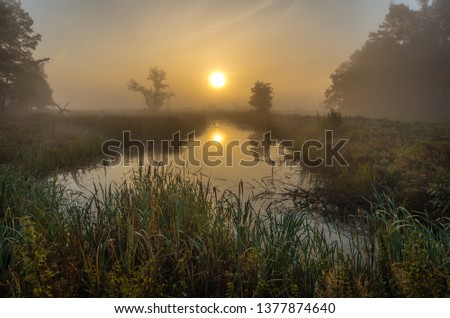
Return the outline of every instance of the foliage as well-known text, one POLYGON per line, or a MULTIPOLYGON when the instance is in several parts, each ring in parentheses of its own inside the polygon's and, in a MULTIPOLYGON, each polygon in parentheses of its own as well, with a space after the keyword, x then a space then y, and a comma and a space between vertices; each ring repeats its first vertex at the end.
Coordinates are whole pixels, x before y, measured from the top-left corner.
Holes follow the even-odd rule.
POLYGON ((343 231, 334 223, 317 223, 310 212, 301 210, 268 210, 260 213, 254 210, 250 201, 243 201, 239 194, 228 192, 220 194, 199 176, 184 177, 173 169, 150 169, 137 171, 130 183, 104 188, 97 186, 94 192, 82 200, 51 179, 39 180, 2 166, 0 173, 2 211, 0 222, 1 255, 8 255, 1 264, 0 287, 1 296, 29 297, 33 296, 74 297, 159 297, 163 296, 186 297, 224 296, 251 297, 337 297, 360 296, 383 297, 391 289, 391 296, 432 297, 449 297, 449 219, 435 221, 423 214, 412 214, 395 204, 386 196, 376 193, 372 208, 354 219, 359 225, 343 231), (338 235, 335 239, 328 238, 328 230, 337 231, 338 235))
POLYGON ((325 102, 328 107, 337 108, 349 115, 361 115, 375 117, 387 117, 441 120, 449 120, 450 92, 448 88, 450 84, 449 66, 450 46, 450 2, 443 0, 434 0, 430 6, 427 1, 421 1, 421 10, 415 11, 403 4, 391 4, 384 21, 376 32, 371 33, 365 44, 351 55, 349 61, 342 63, 331 76, 332 83, 325 93, 326 98, 325 102))
MULTIPOLYGON (((8 114, 1 122, 3 148, 26 154, 12 161, 15 165, 0 167, 0 294, 4 296, 89 296, 135 297, 160 296, 333 297, 449 297, 449 259, 448 178, 448 125, 440 124, 400 122, 359 118, 342 118, 343 125, 334 138, 351 138, 343 154, 350 164, 348 168, 328 168, 315 171, 318 181, 314 189, 321 200, 318 205, 298 203, 297 207, 259 212, 238 193, 220 193, 198 177, 187 179, 177 171, 162 169, 142 171, 125 184, 102 187, 82 198, 70 193, 51 178, 37 179, 31 176, 31 171, 53 171, 52 167, 66 168, 68 164, 79 167, 80 162, 92 162, 103 138, 119 138, 124 129, 131 130, 136 138, 168 138, 176 128, 186 132, 205 128, 207 119, 197 114, 172 114, 152 116, 138 114, 128 116, 84 114, 72 114, 66 117, 38 114, 22 116, 8 114), (346 211, 346 226, 328 219, 316 219, 314 212, 325 213, 337 207, 346 211), (339 234, 330 238, 329 231, 339 234)), ((241 113, 209 113, 209 120, 214 116, 256 129, 270 129, 277 138, 297 137, 296 144, 310 138, 321 139, 329 123, 327 118, 290 115, 255 116, 250 124, 241 113)))
MULTIPOLYGON (((381 120, 372 120, 361 118, 343 118, 341 127, 332 126, 327 117, 314 129, 309 128, 316 136, 310 136, 311 132, 301 132, 309 138, 323 140, 323 130, 317 127, 334 128, 335 139, 344 138, 349 139, 348 144, 342 150, 342 154, 348 163, 349 167, 341 167, 337 165, 328 167, 324 166, 310 170, 318 178, 314 189, 308 192, 309 200, 318 201, 322 208, 335 217, 353 214, 360 209, 365 209, 369 208, 367 200, 371 200, 374 189, 386 192, 389 196, 412 210, 426 211, 435 218, 448 215, 448 206, 450 202, 448 192, 448 175, 450 171, 448 164, 450 159, 449 144, 449 126, 445 124, 416 123, 381 120)), ((283 127, 273 131, 284 138, 283 127)))
POLYGON ((101 146, 104 141, 110 139, 122 140, 124 131, 131 131, 131 137, 145 142, 150 139, 156 142, 170 139, 174 133, 180 131, 181 136, 185 136, 194 129, 199 135, 207 127, 206 119, 200 114, 181 113, 151 115, 144 111, 140 111, 135 114, 119 115, 97 114, 93 112, 87 114, 72 112, 66 118, 55 114, 39 113, 41 112, 20 114, 8 113, 0 118, 0 164, 12 164, 18 168, 30 174, 44 176, 58 170, 64 171, 88 167, 93 164, 101 162, 102 156, 101 146))
POLYGON ((164 70, 153 67, 149 69, 149 73, 147 79, 152 83, 152 87, 147 88, 140 84, 134 80, 130 80, 128 87, 130 90, 138 92, 142 94, 145 100, 145 103, 149 108, 157 110, 164 106, 164 102, 167 101, 167 105, 168 105, 170 98, 176 95, 169 90, 169 85, 165 84, 166 77, 166 73, 164 70))
POLYGON ((33 21, 28 14, 21 7, 20 2, 10 1, 7 2, 3 1, 0 4, 0 110, 7 108, 31 108, 33 107, 42 108, 52 103, 52 92, 46 78, 43 68, 48 59, 41 59, 37 60, 33 58, 33 53, 41 39, 40 34, 35 34, 32 28, 33 21))
POLYGON ((263 82, 261 81, 257 81, 254 86, 251 90, 251 94, 249 102, 249 105, 262 112, 268 112, 272 106, 273 102, 273 95, 272 97, 273 89, 270 83, 263 82))
POLYGON ((331 108, 330 108, 327 114, 327 128, 329 129, 333 129, 335 130, 340 129, 343 123, 342 113, 339 109, 331 108))
POLYGON ((324 140, 324 129, 334 129, 334 140, 345 138, 351 139, 341 151, 350 167, 321 167, 309 170, 314 176, 315 186, 302 196, 294 194, 295 199, 319 203, 321 208, 335 216, 343 216, 355 213, 359 209, 368 207, 367 199, 371 199, 374 188, 386 192, 389 196, 412 210, 426 211, 435 218, 449 214, 449 149, 450 135, 449 126, 445 124, 419 123, 342 117, 336 126, 329 118, 293 115, 267 114, 256 112, 238 112, 224 111, 204 113, 186 113, 150 114, 144 111, 124 115, 113 114, 79 113, 74 112, 65 117, 39 113, 33 114, 8 114, 0 118, 0 164, 10 163, 32 174, 45 175, 55 170, 85 167, 101 160, 101 143, 112 138, 121 140, 124 129, 130 131, 132 138, 144 141, 149 139, 157 141, 171 138, 174 132, 180 131, 183 136, 194 130, 199 135, 206 129, 208 122, 213 120, 228 121, 239 127, 255 130, 259 136, 270 129, 273 137, 279 140, 294 140, 296 146, 300 146, 308 139, 324 140), (248 121, 250 115, 253 121, 248 121))

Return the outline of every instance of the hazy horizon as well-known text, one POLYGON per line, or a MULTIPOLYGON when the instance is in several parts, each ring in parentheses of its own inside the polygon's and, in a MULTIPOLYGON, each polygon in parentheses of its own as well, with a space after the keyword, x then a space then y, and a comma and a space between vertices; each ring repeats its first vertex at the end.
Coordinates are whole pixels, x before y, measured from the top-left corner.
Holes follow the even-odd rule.
MULTIPOLYGON (((292 110, 321 111, 324 91, 330 84, 329 75, 357 49, 365 42, 369 33, 377 30, 388 10, 389 0, 375 1, 365 0, 319 1, 302 0, 280 1, 189 1, 99 0, 92 1, 58 0, 22 0, 22 6, 34 20, 34 30, 42 35, 35 57, 51 57, 46 69, 49 83, 53 89, 55 102, 71 101, 71 109, 133 109, 145 107, 141 96, 127 89, 127 82, 132 78, 144 84, 149 66, 159 67, 167 71, 167 82, 176 96, 171 101, 171 109, 217 104, 222 107, 234 105, 246 107, 251 88, 257 79, 272 83, 274 90, 274 111, 292 110), (214 90, 208 84, 208 75, 218 69, 227 75, 227 86, 220 90, 214 90)), ((417 9, 416 0, 396 1, 417 9)))

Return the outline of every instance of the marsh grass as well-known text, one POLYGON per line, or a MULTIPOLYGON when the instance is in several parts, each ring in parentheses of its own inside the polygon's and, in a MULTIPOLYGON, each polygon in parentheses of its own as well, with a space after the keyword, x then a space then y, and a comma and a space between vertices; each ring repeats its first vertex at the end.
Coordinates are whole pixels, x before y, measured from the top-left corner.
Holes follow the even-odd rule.
POLYGON ((81 112, 63 116, 47 113, 8 113, 0 118, 0 164, 12 164, 29 174, 42 177, 50 175, 55 171, 68 171, 91 166, 101 163, 103 156, 101 146, 106 140, 113 139, 121 141, 124 131, 130 131, 132 139, 141 140, 145 144, 148 139, 157 142, 164 140, 171 140, 173 134, 180 131, 182 137, 195 130, 198 136, 207 128, 207 120, 200 114, 189 113, 151 114, 143 111, 129 114, 123 113, 119 114, 109 113, 81 112))
MULTIPOLYGON (((276 140, 294 140, 297 151, 306 140, 314 139, 324 141, 324 130, 333 129, 335 141, 341 138, 350 139, 342 152, 350 167, 341 167, 336 164, 331 167, 322 167, 311 169, 317 183, 307 196, 312 200, 319 203, 326 213, 345 218, 361 209, 368 210, 370 206, 364 198, 373 198, 373 188, 386 193, 393 199, 411 210, 425 211, 435 218, 449 215, 450 191, 450 171, 448 164, 450 157, 450 134, 449 125, 445 123, 426 123, 393 121, 381 119, 342 118, 338 126, 327 117, 273 114, 262 114, 251 111, 180 112, 154 113, 137 111, 128 113, 75 112, 69 116, 59 116, 43 113, 29 114, 8 114, 0 119, 0 164, 11 164, 35 176, 47 176, 56 170, 65 171, 86 167, 102 162, 101 144, 108 139, 122 139, 123 130, 131 131, 131 137, 141 141, 171 139, 173 134, 179 130, 183 136, 194 130, 199 136, 207 127, 210 121, 230 122, 238 127, 254 130, 257 137, 270 130, 276 140)), ((323 149, 310 154, 313 158, 317 155, 323 158, 323 149)))
POLYGON ((164 168, 140 170, 124 184, 96 185, 93 192, 81 198, 68 192, 53 174, 91 164, 100 156, 100 144, 108 138, 120 138, 123 130, 131 130, 133 138, 158 140, 170 138, 175 131, 201 133, 211 119, 225 120, 261 132, 270 130, 276 139, 294 139, 299 144, 308 139, 323 139, 324 131, 334 124, 320 117, 272 115, 258 115, 253 113, 221 112, 213 114, 162 114, 152 115, 76 114, 66 117, 41 114, 1 117, 0 180, 0 291, 1 296, 41 297, 166 297, 171 296, 286 297, 395 297, 448 297, 450 293, 449 218, 449 134, 448 125, 398 122, 345 117, 335 131, 335 138, 347 138, 351 140, 344 153, 350 164, 349 168, 333 167, 316 170, 317 184, 309 193, 302 193, 307 202, 298 202, 297 208, 274 206, 260 213, 252 202, 243 199, 242 191, 219 193, 208 181, 164 168), (319 223, 311 219, 311 209, 326 217, 319 223), (338 215, 344 215, 344 224, 336 221, 338 215))
POLYGON ((119 185, 99 186, 81 202, 71 195, 54 179, 35 179, 7 166, 0 169, 1 203, 0 219, 1 271, 0 290, 2 296, 30 297, 167 297, 172 296, 211 297, 282 297, 414 296, 418 297, 449 296, 449 219, 435 221, 424 214, 413 214, 395 204, 384 194, 375 194, 377 199, 370 210, 356 217, 353 231, 342 231, 339 239, 330 240, 327 228, 337 228, 336 224, 319 225, 308 217, 308 211, 280 208, 262 213, 253 209, 252 201, 242 200, 242 191, 220 193, 200 176, 187 178, 183 174, 172 169, 154 168, 140 169, 129 181, 119 185))
MULTIPOLYGON (((322 207, 328 207, 326 212, 346 218, 361 209, 370 210, 370 205, 366 199, 377 200, 373 194, 373 189, 384 193, 410 210, 425 211, 435 219, 449 215, 450 194, 449 190, 450 170, 448 163, 450 159, 450 129, 448 124, 407 122, 402 122, 379 119, 343 118, 341 126, 333 130, 335 142, 341 138, 350 139, 341 153, 350 166, 342 167, 335 163, 332 167, 323 166, 311 170, 317 177, 317 185, 310 194, 322 203, 322 207)), ((314 118, 317 122, 313 124, 313 117, 295 133, 295 124, 275 125, 280 128, 274 136, 278 138, 289 135, 296 136, 296 144, 301 145, 305 137, 324 141, 323 130, 332 128, 326 118, 314 118)), ((317 154, 323 158, 323 150, 317 154)))
MULTIPOLYGON (((305 141, 313 139, 325 142, 325 130, 332 130, 335 144, 341 138, 349 140, 341 153, 350 166, 342 167, 335 163, 332 167, 321 166, 310 170, 316 177, 316 186, 308 195, 312 201, 319 202, 325 213, 344 218, 356 213, 360 209, 370 210, 370 205, 365 198, 376 200, 373 194, 373 189, 386 193, 393 199, 411 210, 425 211, 436 219, 443 216, 449 216, 450 192, 450 169, 448 165, 450 158, 450 125, 443 123, 396 121, 384 119, 370 119, 359 117, 342 117, 337 121, 331 117, 272 114, 260 114, 251 112, 220 111, 207 113, 206 118, 232 122, 239 127, 255 129, 255 137, 270 130, 273 138, 279 140, 294 140, 295 150, 301 150, 301 146, 305 141)), ((309 154, 311 158, 324 158, 324 148, 309 154)), ((300 155, 305 159, 306 152, 300 155)))

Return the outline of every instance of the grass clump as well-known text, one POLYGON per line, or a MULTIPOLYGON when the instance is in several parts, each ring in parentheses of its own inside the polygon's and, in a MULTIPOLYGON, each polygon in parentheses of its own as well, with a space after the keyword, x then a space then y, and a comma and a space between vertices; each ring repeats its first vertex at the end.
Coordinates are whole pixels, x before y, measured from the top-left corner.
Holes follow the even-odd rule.
POLYGON ((240 193, 221 193, 200 179, 187 179, 173 169, 150 169, 138 171, 129 182, 106 188, 98 187, 82 200, 67 194, 62 186, 51 179, 36 179, 6 166, 0 169, 1 198, 0 231, 1 256, 0 289, 1 296, 32 297, 211 297, 308 297, 389 296, 438 297, 449 296, 448 278, 450 273, 449 220, 444 218, 436 221, 421 213, 410 214, 406 209, 396 206, 388 197, 378 194, 372 209, 358 217, 353 231, 341 231, 337 238, 330 239, 327 229, 337 228, 334 223, 319 224, 305 211, 289 209, 266 210, 263 214, 254 210, 250 201, 242 201, 240 193))
POLYGON ((30 113, 9 113, 0 118, 0 164, 11 164, 29 174, 36 176, 47 176, 56 171, 65 171, 82 168, 97 164, 103 159, 102 144, 107 140, 113 139, 123 141, 123 131, 131 131, 131 139, 138 139, 144 143, 148 140, 158 143, 162 140, 170 140, 173 134, 179 131, 182 137, 193 131, 200 135, 207 126, 206 119, 201 114, 187 113, 164 113, 152 114, 140 111, 129 114, 121 114, 94 112, 75 112, 65 116, 42 112, 30 113))
MULTIPOLYGON (((294 117, 286 119, 286 124, 273 119, 272 125, 274 137, 284 139, 295 136, 296 145, 302 145, 303 141, 309 139, 316 139, 324 142, 324 129, 333 129, 334 143, 341 139, 349 140, 340 153, 349 165, 340 167, 336 162, 331 166, 322 166, 308 170, 315 175, 317 182, 308 195, 330 214, 346 218, 361 209, 367 210, 371 208, 366 198, 370 201, 376 200, 373 189, 384 193, 410 210, 425 211, 435 219, 449 215, 450 198, 448 189, 450 170, 448 163, 450 159, 450 132, 448 124, 402 122, 379 119, 349 118, 342 118, 339 127, 329 123, 329 118, 311 118, 301 117, 297 119, 294 117)), ((324 158, 324 149, 311 155, 324 158)))

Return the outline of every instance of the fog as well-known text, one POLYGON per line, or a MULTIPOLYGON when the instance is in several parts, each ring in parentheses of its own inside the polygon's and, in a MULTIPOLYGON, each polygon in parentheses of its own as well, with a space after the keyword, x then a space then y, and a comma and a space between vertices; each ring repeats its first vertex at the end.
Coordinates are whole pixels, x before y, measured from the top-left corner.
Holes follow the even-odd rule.
MULTIPOLYGON (((132 109, 145 107, 140 96, 127 89, 127 82, 132 78, 144 83, 149 67, 158 67, 166 70, 168 83, 177 96, 171 100, 171 108, 196 107, 213 104, 223 107, 246 107, 252 85, 257 80, 270 82, 274 89, 274 111, 289 110, 321 111, 325 90, 330 84, 330 74, 358 48, 364 43, 370 31, 376 30, 387 12, 390 1, 353 0, 331 1, 172 1, 38 0, 22 0, 22 6, 33 18, 35 31, 43 36, 34 56, 51 58, 46 70, 55 101, 64 102, 70 100, 72 109, 132 109), (227 75, 227 86, 220 90, 213 90, 208 84, 208 75, 217 69, 227 75)), ((402 1, 416 9, 416 1, 402 1)))

